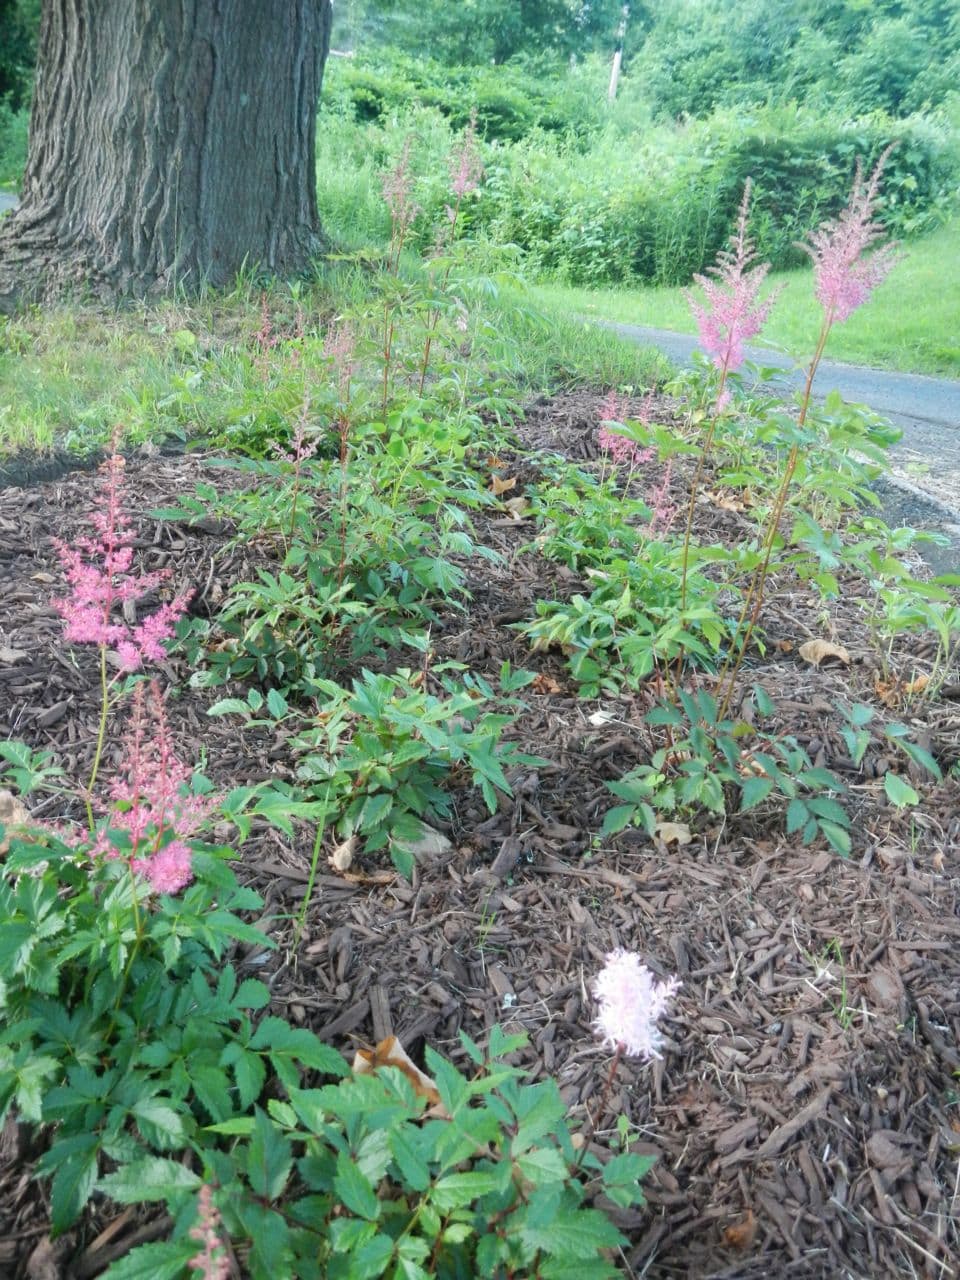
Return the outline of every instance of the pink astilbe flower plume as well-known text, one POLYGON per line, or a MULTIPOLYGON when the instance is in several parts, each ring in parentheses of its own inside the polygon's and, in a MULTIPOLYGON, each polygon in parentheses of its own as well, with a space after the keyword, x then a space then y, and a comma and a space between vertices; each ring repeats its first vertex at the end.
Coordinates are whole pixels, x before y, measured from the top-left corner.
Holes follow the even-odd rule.
POLYGON ((675 977, 658 983, 636 954, 617 948, 607 955, 605 965, 593 984, 593 991, 599 1003, 599 1013, 593 1025, 602 1042, 619 1054, 647 1059, 658 1057, 663 1036, 656 1024, 681 984, 675 977))
POLYGON ((776 297, 775 293, 764 300, 759 301, 759 290, 770 269, 770 263, 755 265, 756 253, 747 233, 751 184, 749 178, 745 184, 736 231, 730 236, 730 247, 719 252, 716 265, 708 269, 709 275, 697 274, 693 277, 706 296, 706 306, 687 291, 685 295, 697 322, 701 346, 724 375, 737 370, 745 360, 745 344, 759 334, 776 297))
POLYGON ((885 278, 898 257, 896 245, 892 243, 882 246, 867 257, 862 256, 884 233, 881 225, 872 219, 878 203, 880 180, 885 163, 892 149, 892 144, 881 155, 868 181, 864 181, 861 161, 857 160, 853 189, 847 205, 838 218, 826 222, 809 235, 809 242, 798 244, 813 260, 816 297, 823 307, 828 323, 842 323, 869 298, 872 292, 885 278))
MULTIPOLYGON (((621 401, 616 391, 611 389, 600 403, 598 411, 600 422, 597 437, 597 442, 601 450, 609 454, 616 465, 626 463, 632 466, 639 465, 652 459, 655 453, 654 448, 642 448, 638 443, 610 430, 610 425, 622 424, 627 411, 627 403, 621 401)), ((640 418, 646 424, 649 409, 650 397, 648 396, 641 411, 640 418)))
POLYGON ((123 672, 137 671, 146 660, 159 660, 165 656, 164 642, 173 636, 175 623, 186 611, 190 593, 181 593, 135 625, 117 615, 153 591, 171 575, 169 570, 132 573, 134 532, 123 509, 124 458, 115 452, 101 467, 103 483, 90 518, 96 536, 77 538, 73 545, 54 540, 71 591, 68 597, 54 601, 54 605, 66 622, 65 637, 68 642, 96 644, 115 651, 123 672))
MULTIPOLYGON (((450 162, 451 190, 458 203, 478 188, 484 172, 477 145, 477 113, 474 107, 459 144, 451 154, 450 162)), ((452 210, 448 209, 448 217, 453 221, 452 210)))
POLYGON ((147 881, 157 893, 176 893, 192 880, 191 852, 187 841, 205 822, 217 803, 217 797, 191 793, 192 772, 175 755, 162 697, 156 682, 139 683, 134 687, 129 728, 124 741, 124 766, 109 788, 110 804, 93 848, 94 854, 112 859, 125 858, 134 873, 147 881))
POLYGON ((189 1232, 190 1238, 202 1246, 201 1251, 190 1259, 187 1265, 193 1271, 199 1273, 200 1280, 228 1280, 231 1268, 219 1235, 220 1215, 212 1200, 212 1191, 206 1183, 200 1189, 198 1200, 199 1221, 189 1232))

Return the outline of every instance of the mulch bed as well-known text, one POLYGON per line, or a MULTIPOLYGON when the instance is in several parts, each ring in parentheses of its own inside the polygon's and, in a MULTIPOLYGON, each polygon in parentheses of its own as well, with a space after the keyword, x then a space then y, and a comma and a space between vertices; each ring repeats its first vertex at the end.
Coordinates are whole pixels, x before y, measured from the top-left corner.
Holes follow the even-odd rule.
MULTIPOLYGON (((509 624, 530 613, 547 580, 559 592, 578 586, 522 548, 533 526, 484 514, 477 533, 503 554, 502 563, 470 562, 471 605, 435 631, 436 656, 495 673, 504 659, 542 674, 511 735, 550 764, 516 771, 513 796, 491 817, 471 789, 456 792, 450 854, 416 872, 413 881, 320 876, 298 949, 283 918, 270 925, 280 950, 244 956, 246 970, 269 980, 277 1009, 346 1051, 394 1032, 416 1057, 426 1042, 460 1062, 459 1028, 478 1038, 495 1022, 530 1037, 517 1059, 534 1075, 558 1079, 576 1128, 597 1124, 596 1142, 616 1142, 617 1115, 627 1116, 632 1149, 660 1156, 647 1183, 648 1209, 620 1217, 632 1244, 620 1264, 625 1275, 687 1278, 956 1276, 960 1271, 957 1213, 960 1184, 960 781, 945 780, 912 815, 885 804, 881 776, 891 764, 878 738, 858 772, 846 761, 834 701, 876 702, 874 661, 856 608, 845 599, 830 607, 831 626, 853 656, 850 668, 809 667, 788 648, 824 631, 810 589, 788 584, 772 594, 762 621, 771 643, 750 674, 776 698, 783 729, 851 783, 855 854, 846 862, 818 846, 804 849, 783 835, 782 815, 761 808, 742 819, 700 822, 689 845, 664 847, 636 831, 593 846, 611 796, 604 785, 650 755, 652 739, 643 721, 652 693, 588 702, 578 698, 558 654, 532 654, 509 624), (679 974, 684 984, 665 1025, 665 1057, 648 1068, 621 1063, 611 1097, 602 1100, 610 1059, 592 1037, 590 983, 611 948, 635 949, 658 974, 679 974)), ((82 779, 91 759, 99 702, 96 653, 62 645, 62 625, 49 600, 62 589, 52 535, 70 539, 89 511, 90 475, 74 474, 27 488, 0 490, 0 647, 25 655, 0 667, 0 734, 54 749, 72 776, 82 779)), ((45 1191, 30 1178, 30 1152, 11 1141, 0 1147, 0 1276, 86 1277, 162 1226, 128 1212, 113 1225, 102 1204, 55 1251, 48 1245, 45 1191)), ((293 775, 283 743, 204 712, 225 690, 191 690, 185 660, 176 654, 162 665, 182 759, 206 750, 209 776, 226 786, 293 775)), ((190 527, 141 519, 145 567, 170 564, 178 586, 193 586, 197 612, 214 612, 230 584, 248 577, 271 548, 227 547, 231 531, 215 520, 190 527)), ((307 881, 310 841, 255 828, 240 873, 265 897, 265 918, 295 915, 307 881)), ((523 449, 593 456, 597 397, 578 392, 533 405, 520 431, 523 449)), ((128 484, 139 510, 172 503, 203 478, 221 486, 247 482, 197 457, 141 457, 127 463, 128 484)), ((918 709, 897 711, 947 769, 960 755, 959 705, 943 694, 918 709)), ((743 515, 707 503, 698 512, 698 535, 730 540, 748 528, 743 515)), ((933 650, 913 636, 893 651, 906 679, 929 663, 933 650)), ((55 816, 56 800, 41 803, 39 816, 55 816)), ((676 472, 677 500, 685 491, 683 467, 676 472)))

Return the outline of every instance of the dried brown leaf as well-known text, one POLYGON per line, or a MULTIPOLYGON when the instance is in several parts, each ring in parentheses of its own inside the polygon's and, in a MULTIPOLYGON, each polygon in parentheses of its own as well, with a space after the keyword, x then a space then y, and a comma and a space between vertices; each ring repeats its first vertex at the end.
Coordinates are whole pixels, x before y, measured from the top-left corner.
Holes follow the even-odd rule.
POLYGON ((655 835, 664 845, 676 844, 681 847, 690 844, 693 838, 688 824, 662 821, 655 825, 655 835))
POLYGON ((392 1035, 380 1041, 373 1050, 359 1049, 355 1055, 352 1066, 355 1075, 374 1074, 382 1067, 393 1067, 401 1071, 411 1083, 417 1095, 426 1099, 434 1108, 440 1104, 440 1096, 434 1081, 413 1062, 396 1036, 392 1035))
POLYGON ((757 1223, 753 1210, 749 1208, 742 1222, 728 1226, 724 1231, 723 1236, 724 1244, 728 1247, 743 1251, 751 1246, 756 1235, 757 1223))
POLYGON ((517 477, 515 476, 503 479, 494 474, 491 479, 491 492, 496 496, 513 489, 517 483, 517 477))
POLYGON ((835 660, 849 666, 850 656, 845 647, 822 639, 812 639, 801 645, 798 651, 800 656, 809 663, 818 667, 826 661, 835 660))
POLYGON ((332 868, 341 873, 347 872, 352 864, 356 845, 356 835, 351 835, 348 839, 337 845, 330 854, 328 860, 332 868))

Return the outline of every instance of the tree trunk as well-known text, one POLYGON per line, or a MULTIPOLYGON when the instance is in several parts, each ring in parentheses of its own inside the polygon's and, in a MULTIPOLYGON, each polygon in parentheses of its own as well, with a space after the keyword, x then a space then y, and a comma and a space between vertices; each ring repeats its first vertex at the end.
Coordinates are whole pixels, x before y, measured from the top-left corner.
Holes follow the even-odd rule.
POLYGON ((108 297, 229 283, 243 266, 287 275, 303 271, 321 246, 315 183, 315 118, 331 22, 331 0, 44 0, 27 166, 20 207, 0 225, 0 310, 10 310, 17 300, 44 298, 76 284, 108 297))

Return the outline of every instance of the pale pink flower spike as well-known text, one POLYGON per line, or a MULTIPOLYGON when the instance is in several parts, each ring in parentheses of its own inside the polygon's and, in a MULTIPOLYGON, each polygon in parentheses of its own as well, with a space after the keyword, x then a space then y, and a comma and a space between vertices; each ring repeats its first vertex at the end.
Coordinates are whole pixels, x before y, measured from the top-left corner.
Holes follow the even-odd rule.
POLYGON ((187 1263, 191 1271, 198 1272, 202 1280, 227 1280, 231 1273, 230 1263, 224 1252, 224 1247, 219 1235, 220 1215, 212 1200, 211 1188, 204 1183, 200 1189, 198 1200, 199 1223, 189 1231, 190 1238, 202 1246, 201 1252, 193 1256, 187 1263))
POLYGON ((593 984, 593 992, 599 1003, 599 1013, 593 1024, 604 1045, 628 1057, 658 1058, 663 1036, 656 1024, 682 983, 676 977, 658 983, 636 953, 617 948, 607 956, 605 965, 593 984))
POLYGON ((885 278, 898 257, 895 244, 884 245, 864 259, 863 254, 884 233, 881 225, 873 220, 879 194, 879 182, 892 145, 882 153, 868 181, 864 183, 861 162, 857 161, 854 185, 848 204, 837 219, 826 222, 809 236, 809 242, 798 245, 813 259, 816 298, 824 308, 828 323, 842 323, 869 298, 872 292, 885 278))
POLYGON ((749 178, 745 185, 736 231, 730 238, 730 248, 720 250, 716 266, 708 269, 709 275, 695 274, 693 278, 705 293, 706 306, 685 290, 685 295, 697 322, 701 346, 724 374, 738 370, 746 358, 745 343, 758 335, 776 298, 776 292, 761 302, 757 296, 770 267, 769 263, 755 265, 756 253, 747 233, 751 184, 749 178))
POLYGON ((72 643, 90 643, 114 649, 123 672, 137 671, 146 660, 157 661, 166 657, 164 642, 173 637, 175 624, 186 611, 191 593, 181 593, 134 626, 115 616, 125 606, 130 606, 152 592, 170 576, 169 570, 133 573, 134 531, 123 509, 124 458, 115 452, 101 467, 103 483, 90 518, 96 537, 79 537, 72 546, 54 539, 71 595, 53 603, 65 621, 65 639, 72 643))

